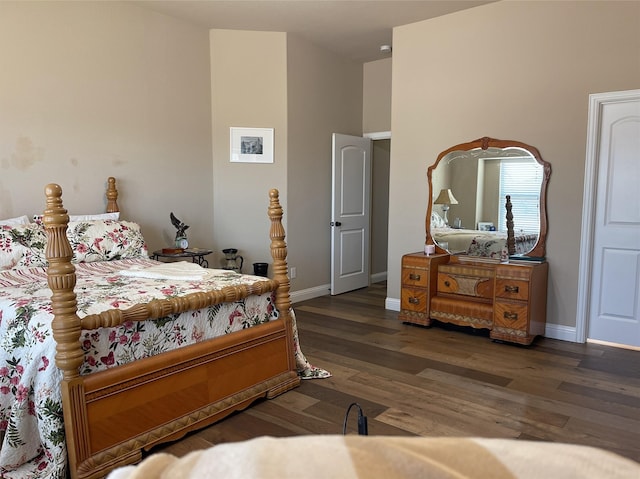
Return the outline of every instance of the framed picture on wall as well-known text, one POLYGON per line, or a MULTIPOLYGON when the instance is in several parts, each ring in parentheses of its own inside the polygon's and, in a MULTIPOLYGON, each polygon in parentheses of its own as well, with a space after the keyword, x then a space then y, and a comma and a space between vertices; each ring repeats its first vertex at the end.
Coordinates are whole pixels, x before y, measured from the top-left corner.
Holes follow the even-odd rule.
POLYGON ((274 128, 250 128, 230 127, 230 162, 258 163, 274 163, 274 128))

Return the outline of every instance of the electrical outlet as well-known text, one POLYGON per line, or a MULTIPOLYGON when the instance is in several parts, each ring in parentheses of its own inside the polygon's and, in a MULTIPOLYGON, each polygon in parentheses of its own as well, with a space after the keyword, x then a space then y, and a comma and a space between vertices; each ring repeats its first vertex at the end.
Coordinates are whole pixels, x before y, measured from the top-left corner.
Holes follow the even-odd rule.
POLYGON ((290 279, 295 279, 297 275, 297 271, 296 267, 290 267, 289 269, 289 273, 290 279))

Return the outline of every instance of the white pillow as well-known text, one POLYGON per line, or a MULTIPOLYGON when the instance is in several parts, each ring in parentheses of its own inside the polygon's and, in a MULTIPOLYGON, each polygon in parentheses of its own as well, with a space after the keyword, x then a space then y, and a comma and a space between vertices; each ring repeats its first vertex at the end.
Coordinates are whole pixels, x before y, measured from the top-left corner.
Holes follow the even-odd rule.
MULTIPOLYGON (((119 220, 120 212, 115 212, 111 213, 92 214, 84 215, 69 215, 69 222, 85 221, 106 220, 119 220)), ((43 214, 33 215, 33 221, 38 224, 43 224, 43 214)))
POLYGON ((69 215, 69 222, 76 221, 82 221, 105 220, 119 220, 120 212, 113 212, 111 213, 94 214, 82 215, 69 215))
POLYGON ((11 226, 26 225, 30 223, 29 218, 25 215, 19 217, 11 218, 0 220, 0 225, 7 225, 11 226))

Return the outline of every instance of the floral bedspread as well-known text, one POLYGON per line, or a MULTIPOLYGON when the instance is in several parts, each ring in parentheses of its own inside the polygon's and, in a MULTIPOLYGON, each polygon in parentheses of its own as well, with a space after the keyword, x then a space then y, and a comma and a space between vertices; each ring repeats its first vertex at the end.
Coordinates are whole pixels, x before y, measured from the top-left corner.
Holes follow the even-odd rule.
MULTIPOLYGON (((66 453, 62 409, 59 388, 61 374, 55 366, 55 344, 51 328, 50 290, 47 285, 45 268, 21 268, 0 272, 0 478, 66 478, 66 453)), ((155 320, 125 324, 119 327, 82 332, 81 341, 86 356, 80 374, 102 370, 165 351, 277 319, 278 314, 271 293, 183 314, 155 320)), ((125 309, 137 303, 256 281, 262 278, 220 270, 219 274, 201 281, 183 281, 129 277, 118 274, 121 269, 158 264, 149 259, 139 259, 76 264, 78 313, 80 317, 113 308, 125 309)))
MULTIPOLYGON (((481 235, 474 237, 466 253, 471 256, 478 256, 496 258, 508 258, 509 256, 506 241, 506 233, 503 233, 504 237, 489 236, 481 235)), ((514 234, 515 246, 515 254, 525 254, 533 249, 537 241, 538 234, 514 234)))
MULTIPOLYGON (((479 256, 499 259, 504 257, 508 257, 508 252, 506 243, 507 237, 507 233, 495 232, 488 232, 475 230, 457 229, 446 227, 442 228, 433 228, 432 233, 434 240, 444 248, 453 253, 461 253, 473 256, 479 256)), ((528 252, 536 245, 538 234, 515 233, 515 239, 516 254, 523 254, 528 252)))

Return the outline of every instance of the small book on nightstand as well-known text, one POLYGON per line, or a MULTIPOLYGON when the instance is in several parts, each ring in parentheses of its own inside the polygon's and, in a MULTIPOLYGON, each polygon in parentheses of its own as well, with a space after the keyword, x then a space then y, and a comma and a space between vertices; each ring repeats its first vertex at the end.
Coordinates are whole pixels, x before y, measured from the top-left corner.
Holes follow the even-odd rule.
POLYGON ((539 257, 520 255, 513 255, 509 257, 509 262, 517 264, 520 263, 526 264, 537 263, 542 263, 546 262, 546 257, 539 257))

